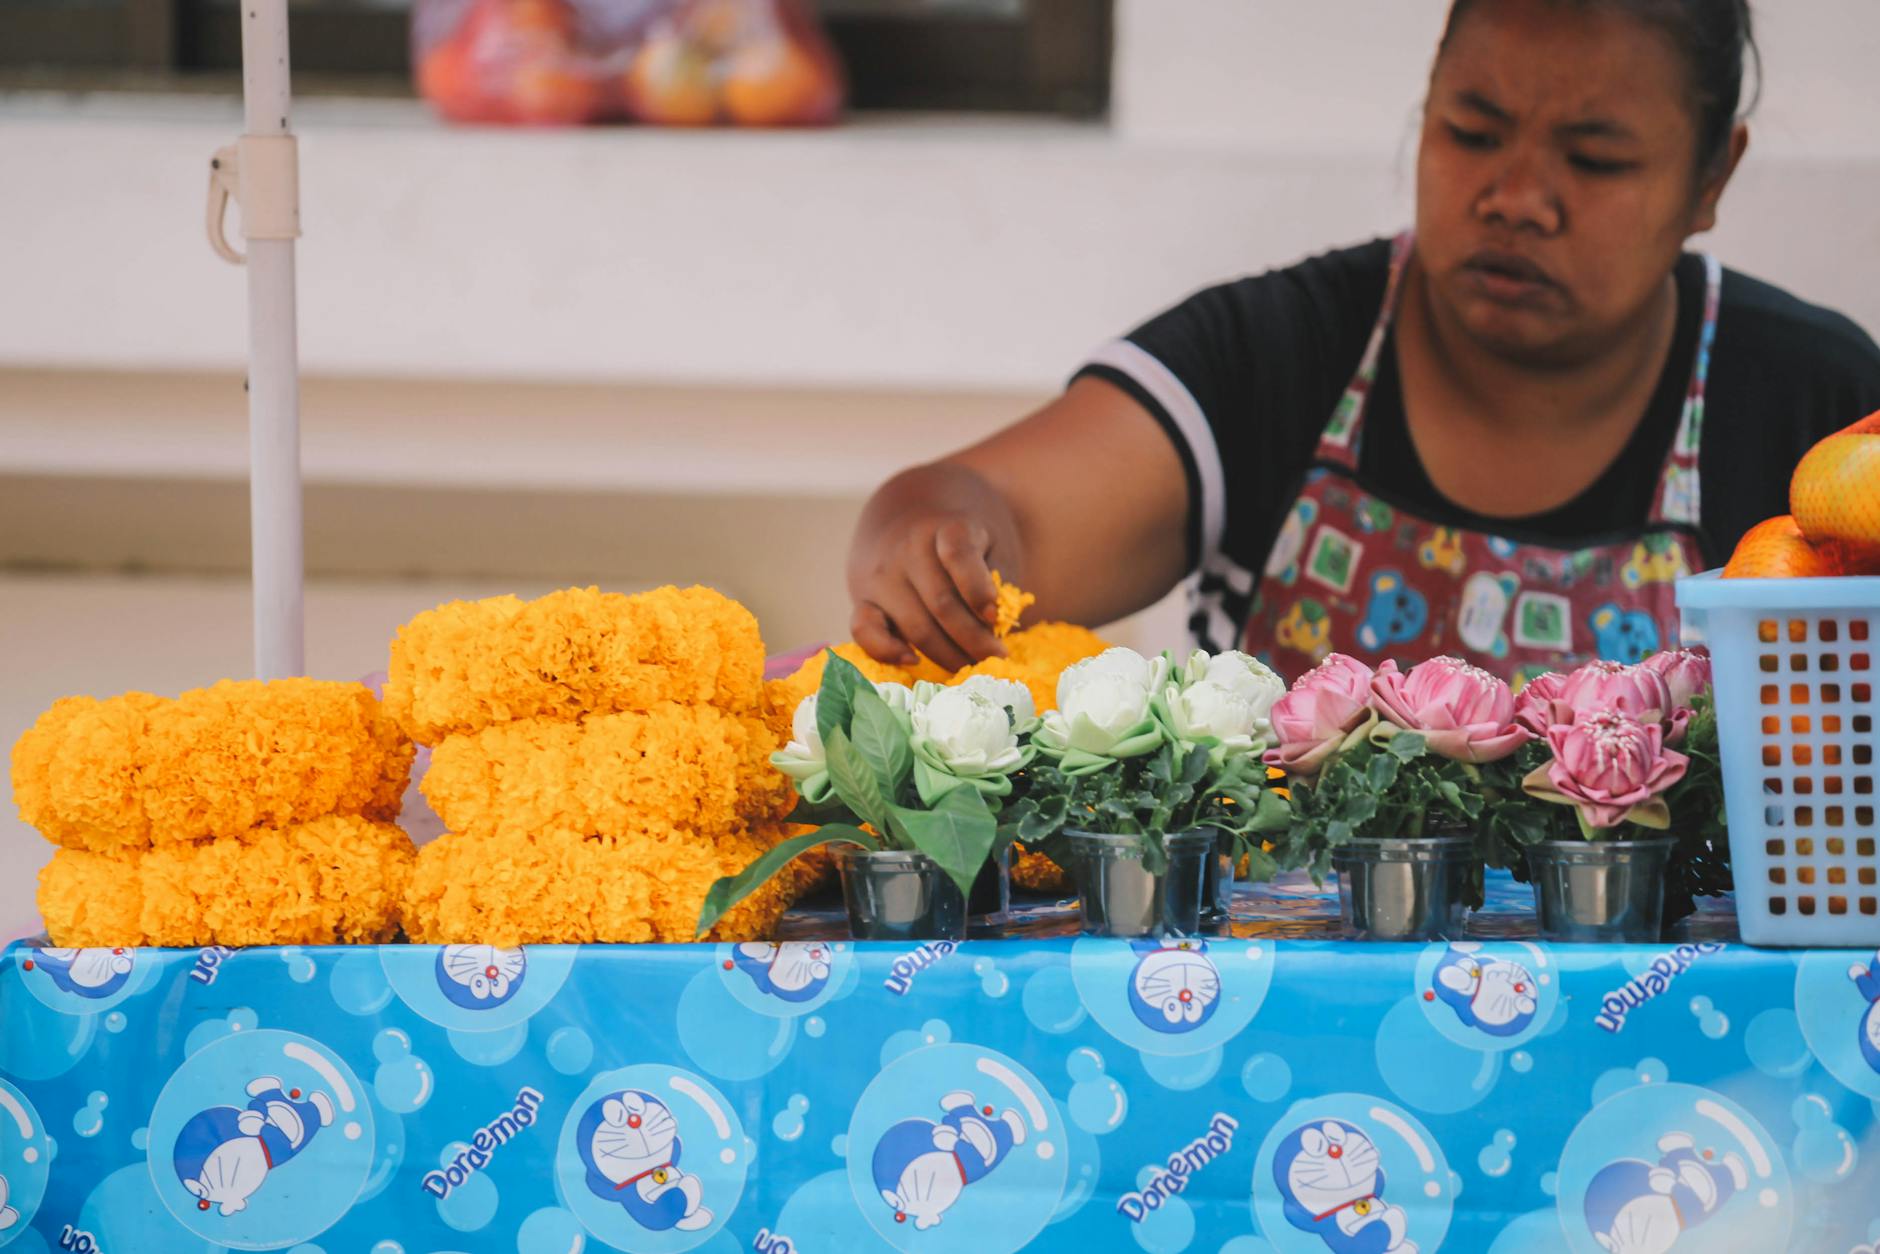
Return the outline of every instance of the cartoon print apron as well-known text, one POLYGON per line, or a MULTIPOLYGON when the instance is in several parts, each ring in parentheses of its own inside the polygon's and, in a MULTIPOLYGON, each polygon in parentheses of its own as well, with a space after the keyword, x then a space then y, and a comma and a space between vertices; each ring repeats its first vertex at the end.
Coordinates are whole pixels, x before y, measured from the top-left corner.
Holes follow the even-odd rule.
POLYGON ((1335 650, 1375 665, 1392 656, 1404 666, 1443 653, 1460 656, 1520 686, 1535 676, 1598 658, 1635 662, 1679 640, 1673 580, 1705 565, 1697 537, 1700 500, 1698 460, 1709 359, 1718 315, 1722 267, 1708 254, 1705 304, 1695 360, 1680 420, 1644 527, 1571 549, 1521 536, 1517 524, 1496 535, 1437 525, 1366 491, 1357 477, 1365 408, 1394 313, 1412 236, 1396 239, 1386 294, 1360 366, 1321 435, 1315 459, 1275 543, 1243 632, 1243 647, 1293 678, 1335 650))

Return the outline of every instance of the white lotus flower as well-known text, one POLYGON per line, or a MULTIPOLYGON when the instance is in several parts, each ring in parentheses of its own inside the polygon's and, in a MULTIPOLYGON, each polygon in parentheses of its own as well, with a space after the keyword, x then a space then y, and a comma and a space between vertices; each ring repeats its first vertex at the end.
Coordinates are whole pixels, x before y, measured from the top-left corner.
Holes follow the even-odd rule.
POLYGON ((1245 698, 1252 706, 1255 722, 1253 734, 1256 741, 1271 742, 1271 732, 1269 720, 1271 707, 1287 693, 1287 685, 1281 677, 1257 659, 1243 652, 1230 651, 1215 656, 1209 661, 1204 676, 1205 681, 1228 689, 1245 698))
POLYGON ((1185 687, 1168 685, 1165 698, 1171 729, 1178 741, 1191 745, 1206 737, 1218 741, 1220 756, 1241 756, 1264 747, 1264 720, 1257 716, 1254 703, 1239 691, 1211 680, 1203 680, 1185 687))
POLYGON ((818 693, 811 693, 800 702, 793 714, 791 739, 784 748, 772 754, 770 760, 775 767, 798 783, 800 792, 810 795, 803 786, 821 775, 826 783, 827 768, 825 750, 817 725, 818 693))
POLYGON ((1005 773, 1017 767, 1021 756, 1017 736, 1004 707, 982 692, 961 686, 944 689, 912 711, 913 738, 917 753, 923 745, 931 748, 937 763, 958 774, 1005 773))
POLYGON ((875 690, 892 709, 899 714, 908 715, 917 703, 915 691, 907 685, 896 682, 887 681, 874 683, 875 690))
POLYGON ((1167 673, 1169 663, 1166 657, 1146 658, 1129 648, 1113 647, 1097 655, 1080 661, 1067 668, 1060 677, 1058 691, 1059 705, 1063 707, 1067 687, 1075 687, 1089 677, 1099 675, 1112 675, 1147 693, 1156 692, 1167 673))
POLYGON ((980 674, 971 676, 957 685, 958 689, 982 694, 999 706, 1010 709, 1014 726, 1022 731, 1036 720, 1035 703, 1030 689, 1024 684, 1015 680, 988 675, 980 674))
POLYGON ((1061 759, 1066 772, 1083 773, 1101 769, 1114 759, 1135 756, 1153 750, 1163 737, 1150 715, 1152 701, 1168 670, 1167 658, 1146 659, 1130 650, 1115 648, 1069 667, 1059 679, 1058 709, 1045 714, 1033 741, 1047 754, 1061 759))

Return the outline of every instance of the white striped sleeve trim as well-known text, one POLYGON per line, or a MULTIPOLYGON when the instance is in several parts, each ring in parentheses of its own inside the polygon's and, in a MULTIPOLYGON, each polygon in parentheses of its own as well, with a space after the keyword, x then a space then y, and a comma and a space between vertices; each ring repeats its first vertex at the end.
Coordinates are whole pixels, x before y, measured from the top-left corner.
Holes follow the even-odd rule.
POLYGON ((1200 493, 1201 560, 1203 564, 1219 552, 1224 541, 1226 514, 1224 471, 1219 449, 1205 414, 1184 383, 1158 359, 1134 343, 1118 339, 1103 346, 1089 358, 1089 364, 1107 367, 1128 376, 1161 407, 1168 421, 1184 440, 1197 470, 1200 493))

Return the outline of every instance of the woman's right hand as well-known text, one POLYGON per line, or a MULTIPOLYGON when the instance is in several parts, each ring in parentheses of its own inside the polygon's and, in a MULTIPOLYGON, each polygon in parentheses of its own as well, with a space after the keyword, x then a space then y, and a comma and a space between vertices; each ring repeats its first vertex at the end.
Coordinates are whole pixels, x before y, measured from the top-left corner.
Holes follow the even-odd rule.
POLYGON ((1037 412, 970 448, 897 475, 871 496, 857 525, 847 564, 854 640, 877 660, 905 666, 916 664, 915 650, 951 671, 1006 651, 991 631, 997 599, 991 571, 1037 597, 1032 612, 1039 619, 1086 623, 1108 623, 1153 603, 1179 581, 1186 569, 1187 483, 1179 453, 1158 422, 1129 393, 1102 379, 1085 376, 1037 412))
POLYGON ((848 583, 854 606, 850 626, 854 641, 878 660, 904 666, 917 664, 916 651, 950 672, 1006 650, 993 633, 997 598, 992 569, 1017 582, 1020 578, 1017 531, 1001 501, 971 470, 941 463, 909 471, 889 482, 871 503, 850 556, 848 583))

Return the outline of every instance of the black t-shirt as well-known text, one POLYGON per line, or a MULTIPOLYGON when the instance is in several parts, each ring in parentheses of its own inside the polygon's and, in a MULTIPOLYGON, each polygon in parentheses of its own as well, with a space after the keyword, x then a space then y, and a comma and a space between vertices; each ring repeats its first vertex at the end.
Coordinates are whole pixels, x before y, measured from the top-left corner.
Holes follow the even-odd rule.
MULTIPOLYGON (((1103 377, 1130 392, 1170 433, 1189 479, 1189 566, 1227 585, 1230 601, 1243 601, 1262 568, 1314 456, 1322 430, 1359 364, 1386 291, 1391 243, 1384 239, 1203 290, 1102 350, 1078 373, 1103 377)), ((1792 469, 1815 441, 1880 408, 1880 347, 1848 318, 1726 269, 1707 385, 1699 464, 1702 545, 1710 565, 1721 564, 1747 528, 1787 510, 1792 469)), ((1678 315, 1674 343, 1652 401, 1622 454, 1580 495, 1556 509, 1523 519, 1484 519, 1459 508, 1435 489, 1414 449, 1404 415, 1393 342, 1387 341, 1365 414, 1358 475, 1367 489, 1436 523, 1572 547, 1644 525, 1678 424, 1699 338, 1706 282, 1702 257, 1686 253, 1676 268, 1678 315)))

